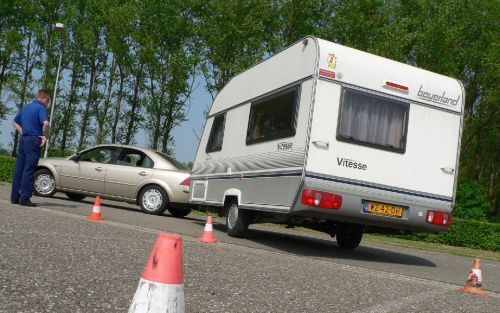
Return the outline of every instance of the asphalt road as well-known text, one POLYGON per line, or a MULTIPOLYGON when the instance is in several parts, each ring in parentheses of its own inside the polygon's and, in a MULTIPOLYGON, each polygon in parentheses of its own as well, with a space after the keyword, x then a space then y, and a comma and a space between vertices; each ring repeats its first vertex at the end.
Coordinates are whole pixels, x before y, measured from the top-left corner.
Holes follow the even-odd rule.
POLYGON ((204 216, 191 215, 184 219, 173 218, 167 214, 163 216, 152 216, 141 213, 135 206, 104 200, 102 206, 104 222, 89 222, 83 218, 90 213, 93 203, 91 198, 78 202, 67 200, 63 194, 56 194, 55 198, 32 198, 40 207, 28 208, 9 204, 10 184, 0 184, 0 312, 126 312, 131 302, 157 234, 161 232, 178 233, 183 237, 186 312, 476 312, 497 312, 500 307, 500 262, 482 260, 483 280, 489 296, 483 297, 457 292, 457 288, 462 286, 470 269, 471 258, 373 243, 365 241, 354 251, 342 251, 329 236, 261 225, 252 225, 248 239, 238 239, 226 236, 221 219, 214 224, 218 244, 205 244, 195 241, 203 232, 204 216))

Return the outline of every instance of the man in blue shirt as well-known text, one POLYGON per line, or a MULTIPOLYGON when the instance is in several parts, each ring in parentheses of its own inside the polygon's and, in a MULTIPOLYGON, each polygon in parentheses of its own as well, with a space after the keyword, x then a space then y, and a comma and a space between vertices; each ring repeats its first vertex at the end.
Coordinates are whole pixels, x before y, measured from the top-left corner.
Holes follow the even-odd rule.
POLYGON ((11 203, 34 207, 37 205, 30 201, 33 191, 34 182, 32 178, 37 167, 41 148, 46 143, 50 129, 47 111, 47 107, 51 100, 49 93, 45 90, 39 90, 36 95, 36 99, 25 105, 23 107, 14 118, 13 124, 19 133, 20 137, 18 151, 12 184, 11 199, 11 203))

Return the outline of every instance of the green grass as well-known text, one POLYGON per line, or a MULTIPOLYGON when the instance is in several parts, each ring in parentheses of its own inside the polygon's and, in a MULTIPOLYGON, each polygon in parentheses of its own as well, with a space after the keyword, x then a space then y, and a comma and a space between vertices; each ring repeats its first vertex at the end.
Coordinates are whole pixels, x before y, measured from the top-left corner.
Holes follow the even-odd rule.
POLYGON ((500 252, 491 251, 461 247, 440 244, 420 241, 417 241, 395 238, 377 234, 366 234, 363 236, 363 240, 374 242, 387 244, 395 246, 400 246, 418 249, 423 250, 441 252, 456 255, 471 257, 476 257, 500 261, 500 252))

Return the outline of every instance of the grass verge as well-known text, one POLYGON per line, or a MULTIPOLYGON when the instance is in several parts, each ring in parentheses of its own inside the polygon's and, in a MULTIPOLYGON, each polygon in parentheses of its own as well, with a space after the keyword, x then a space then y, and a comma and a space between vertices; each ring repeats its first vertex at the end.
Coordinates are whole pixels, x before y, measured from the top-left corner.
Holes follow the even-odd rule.
POLYGON ((476 257, 500 261, 500 252, 491 251, 446 245, 441 244, 418 241, 409 240, 389 237, 383 235, 373 234, 365 234, 362 240, 387 244, 396 246, 400 246, 414 248, 422 250, 441 252, 456 255, 471 257, 476 257))

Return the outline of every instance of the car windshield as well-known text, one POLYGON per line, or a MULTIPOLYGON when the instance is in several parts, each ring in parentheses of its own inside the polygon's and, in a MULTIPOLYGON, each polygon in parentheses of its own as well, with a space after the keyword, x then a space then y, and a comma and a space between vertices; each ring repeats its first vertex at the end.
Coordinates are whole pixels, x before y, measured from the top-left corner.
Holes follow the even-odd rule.
POLYGON ((178 161, 170 156, 162 152, 158 151, 156 151, 158 154, 169 162, 175 167, 178 169, 183 170, 189 170, 189 168, 182 163, 178 161))

